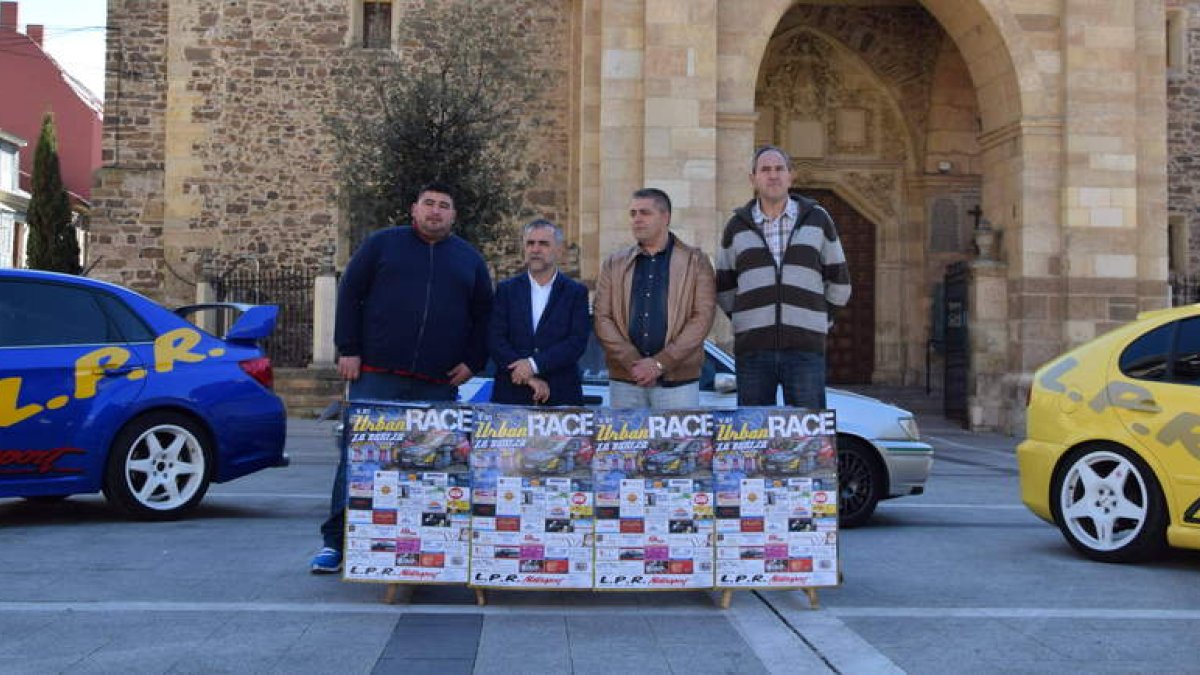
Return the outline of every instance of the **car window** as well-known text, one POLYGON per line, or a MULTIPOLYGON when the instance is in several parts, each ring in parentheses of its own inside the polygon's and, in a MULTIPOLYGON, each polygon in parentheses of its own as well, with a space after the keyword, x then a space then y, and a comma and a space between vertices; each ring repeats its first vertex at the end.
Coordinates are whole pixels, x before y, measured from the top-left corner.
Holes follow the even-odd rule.
POLYGON ((582 384, 608 384, 609 375, 603 351, 594 332, 589 334, 588 343, 584 353, 579 362, 582 384))
POLYGON ((699 382, 700 390, 710 392, 715 391, 715 375, 719 373, 732 373, 731 369, 719 362, 710 354, 706 351, 699 382))
MULTIPOLYGON (((578 362, 581 374, 582 385, 608 385, 609 375, 603 350, 594 332, 591 332, 583 355, 578 362)), ((700 388, 704 391, 714 391, 715 373, 733 373, 730 368, 719 362, 706 352, 700 379, 700 388)), ((496 365, 489 359, 484 371, 480 375, 486 377, 494 377, 496 365)))
MULTIPOLYGON (((603 351, 594 333, 589 333, 588 342, 583 355, 578 362, 581 375, 582 385, 608 385, 608 373, 603 351)), ((479 375, 483 377, 494 378, 497 366, 490 358, 484 370, 479 375)))
POLYGON ((61 284, 19 280, 0 282, 0 347, 119 343, 124 341, 118 328, 101 307, 98 294, 84 289, 61 284))
POLYGON ((97 293, 100 304, 110 320, 115 326, 120 336, 129 342, 153 342, 156 336, 143 320, 121 300, 103 293, 97 293))
POLYGON ((1200 385, 1200 318, 1190 318, 1179 323, 1179 327, 1173 363, 1173 380, 1185 384, 1200 385))
POLYGON ((1171 345, 1171 339, 1176 323, 1171 323, 1159 327, 1141 336, 1125 348, 1120 357, 1119 365, 1121 372, 1132 378, 1150 380, 1162 380, 1165 376, 1171 345))

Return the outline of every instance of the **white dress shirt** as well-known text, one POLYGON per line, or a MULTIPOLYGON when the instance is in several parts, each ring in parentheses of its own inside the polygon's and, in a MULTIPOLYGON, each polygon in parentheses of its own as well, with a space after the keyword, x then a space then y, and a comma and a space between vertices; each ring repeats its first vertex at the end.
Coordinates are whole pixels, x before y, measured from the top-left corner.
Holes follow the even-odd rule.
MULTIPOLYGON (((543 313, 547 305, 553 284, 557 276, 557 269, 555 273, 545 285, 539 284, 535 278, 529 273, 529 277, 531 288, 532 329, 535 333, 543 313)), ((535 360, 531 356, 529 360, 534 372, 539 373, 538 368, 535 360)))

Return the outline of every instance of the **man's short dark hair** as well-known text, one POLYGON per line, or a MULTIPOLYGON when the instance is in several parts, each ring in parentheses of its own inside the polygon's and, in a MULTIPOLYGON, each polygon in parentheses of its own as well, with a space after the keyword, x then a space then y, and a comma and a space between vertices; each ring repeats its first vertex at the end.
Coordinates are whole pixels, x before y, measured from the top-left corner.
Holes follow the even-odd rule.
POLYGON ((672 211, 671 201, 667 194, 663 190, 655 188, 643 188, 633 192, 633 199, 648 199, 653 200, 658 208, 670 215, 672 211))
POLYGON ((456 206, 456 199, 454 191, 448 184, 438 181, 434 181, 425 184, 419 189, 416 200, 419 201, 421 196, 428 192, 434 192, 444 194, 450 197, 452 206, 456 206))
POLYGON ((754 153, 751 164, 751 174, 756 173, 757 169, 757 162, 759 158, 765 154, 773 152, 779 154, 783 159, 786 165, 789 170, 793 169, 793 163, 789 154, 781 148, 777 146, 768 144, 760 147, 754 153))

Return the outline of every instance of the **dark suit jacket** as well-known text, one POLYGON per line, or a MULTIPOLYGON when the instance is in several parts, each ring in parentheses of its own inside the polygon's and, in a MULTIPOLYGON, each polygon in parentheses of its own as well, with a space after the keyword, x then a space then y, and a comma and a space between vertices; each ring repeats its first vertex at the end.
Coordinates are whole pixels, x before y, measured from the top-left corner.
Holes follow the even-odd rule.
POLYGON ((491 402, 532 406, 532 388, 513 384, 507 365, 519 359, 533 357, 538 367, 538 376, 548 383, 551 397, 545 405, 584 405, 578 363, 586 348, 591 328, 586 287, 568 277, 560 270, 555 279, 546 306, 535 333, 532 328, 531 283, 527 272, 506 280, 497 285, 489 331, 488 348, 496 370, 491 402))

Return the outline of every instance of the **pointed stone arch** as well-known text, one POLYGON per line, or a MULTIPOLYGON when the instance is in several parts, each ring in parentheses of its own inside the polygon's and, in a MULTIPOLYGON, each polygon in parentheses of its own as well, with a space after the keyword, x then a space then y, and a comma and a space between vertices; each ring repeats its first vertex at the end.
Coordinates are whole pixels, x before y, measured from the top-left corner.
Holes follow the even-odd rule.
MULTIPOLYGON (((877 73, 856 53, 835 37, 818 30, 800 26, 774 36, 769 43, 759 70, 756 88, 756 100, 768 89, 766 80, 769 75, 772 60, 785 50, 803 45, 807 49, 812 49, 815 60, 841 61, 848 64, 862 78, 868 81, 879 97, 874 101, 881 110, 871 112, 884 112, 890 116, 902 132, 899 139, 901 147, 894 149, 907 170, 913 171, 917 169, 916 159, 918 155, 914 143, 914 131, 908 118, 898 104, 899 97, 893 86, 879 77, 877 73), (824 50, 832 53, 822 56, 824 50)), ((821 92, 819 87, 814 87, 814 93, 820 93, 828 99, 844 95, 839 82, 831 82, 824 86, 826 91, 821 92), (831 97, 829 90, 834 92, 831 97)), ((801 84, 797 81, 789 83, 793 88, 801 84)), ((801 80, 803 76, 791 78, 801 80)))
MULTIPOLYGON (((972 82, 979 111, 978 147, 980 183, 969 190, 980 195, 984 216, 1007 230, 1005 243, 1010 270, 1020 275, 1029 265, 1045 272, 1058 250, 1030 252, 1022 248, 1023 233, 1029 232, 1041 242, 1056 242, 1058 224, 1044 215, 1057 213, 1062 129, 1055 86, 1035 57, 1026 32, 1007 3, 996 0, 920 0, 921 7, 934 17, 957 48, 972 82), (1033 166, 1045 167, 1039 174, 1028 169, 1033 166)), ((718 148, 718 206, 724 211, 748 198, 745 163, 754 146, 757 115, 752 107, 771 45, 785 16, 802 2, 771 0, 759 3, 760 12, 737 14, 735 8, 719 5, 718 148)), ((930 303, 927 280, 909 270, 924 259, 927 237, 924 226, 928 206, 920 195, 921 184, 931 169, 925 165, 897 179, 908 183, 908 204, 901 198, 896 219, 877 219, 880 209, 857 208, 879 225, 876 288, 895 297, 880 298, 877 307, 888 307, 897 298, 904 299, 906 320, 881 318, 876 325, 876 361, 881 369, 900 363, 892 372, 878 372, 876 382, 912 382, 915 369, 924 370, 923 346, 930 303), (898 341, 886 336, 903 335, 898 341)), ((972 375, 994 388, 1012 363, 1023 360, 1006 339, 994 340, 987 364, 972 375)), ((860 58, 871 64, 870 46, 856 45, 860 58)), ((839 185, 838 196, 854 196, 850 185, 839 185)), ((817 16, 836 3, 822 3, 822 9, 804 11, 817 16)), ((910 152, 907 160, 921 161, 923 152, 910 152)), ((983 388, 972 384, 974 394, 983 388)))
MULTIPOLYGON (((943 50, 937 45, 951 42, 934 18, 918 7, 892 8, 884 15, 875 15, 868 6, 831 10, 829 6, 802 5, 790 11, 770 41, 757 74, 755 145, 770 143, 789 149, 795 161, 794 186, 802 193, 808 190, 826 191, 827 208, 848 218, 840 224, 856 290, 838 334, 828 341, 831 381, 843 383, 914 384, 924 379, 926 366, 922 346, 928 341, 928 304, 933 284, 930 269, 935 268, 939 279, 942 262, 926 253, 923 213, 928 191, 936 195, 941 175, 931 180, 923 175, 928 140, 932 129, 929 110, 943 50), (858 136, 848 139, 842 127, 845 116, 859 114, 858 136), (913 54, 911 46, 929 47, 926 53, 913 54), (818 139, 800 143, 797 133, 818 139), (852 323, 854 335, 845 334, 852 323), (872 368, 864 374, 857 366, 872 368)), ((973 181, 978 191, 978 176, 959 175, 956 182, 973 181)))
MULTIPOLYGON (((1000 0, 921 0, 920 4, 937 19, 962 52, 977 88, 992 87, 1005 94, 984 121, 984 133, 1027 117, 1053 114, 1053 109, 1046 100, 1045 85, 1032 50, 1010 8, 1000 0)), ((718 87, 719 112, 733 114, 748 112, 743 103, 753 100, 762 58, 780 20, 799 0, 763 0, 757 4, 758 12, 746 12, 734 3, 718 3, 718 41, 720 71, 718 87)))

